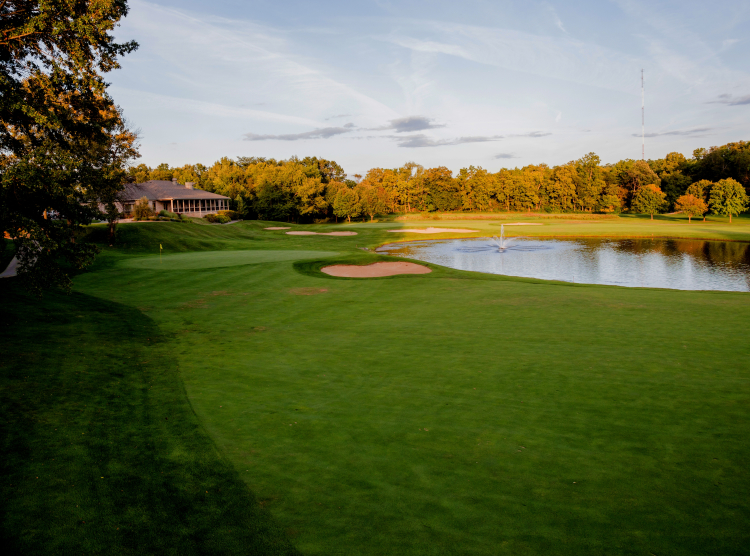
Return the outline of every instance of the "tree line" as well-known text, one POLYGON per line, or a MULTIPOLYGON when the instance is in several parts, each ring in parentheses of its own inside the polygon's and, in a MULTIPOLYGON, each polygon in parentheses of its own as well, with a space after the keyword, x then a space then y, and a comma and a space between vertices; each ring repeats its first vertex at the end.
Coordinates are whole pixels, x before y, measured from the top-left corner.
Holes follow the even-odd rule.
POLYGON ((411 161, 398 168, 374 168, 352 180, 336 162, 314 157, 279 160, 253 157, 223 158, 210 166, 199 164, 171 168, 167 163, 151 168, 143 164, 129 168, 129 179, 134 182, 177 179, 179 183, 194 182, 197 188, 231 197, 235 208, 243 217, 285 221, 309 221, 355 217, 372 218, 379 214, 441 211, 601 212, 606 213, 626 211, 650 214, 679 211, 692 217, 710 212, 731 216, 744 211, 748 205, 747 190, 750 186, 750 141, 742 141, 717 147, 696 149, 690 159, 675 151, 662 159, 644 161, 628 159, 605 165, 594 152, 560 166, 541 164, 491 172, 481 167, 469 166, 454 174, 447 167, 426 168, 411 161))

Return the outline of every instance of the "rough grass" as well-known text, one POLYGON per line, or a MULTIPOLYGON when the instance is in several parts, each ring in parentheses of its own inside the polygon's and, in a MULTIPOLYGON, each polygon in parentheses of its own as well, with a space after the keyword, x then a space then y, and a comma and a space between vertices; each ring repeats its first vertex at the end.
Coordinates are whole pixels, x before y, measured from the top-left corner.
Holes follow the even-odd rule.
MULTIPOLYGON (((75 279, 75 289, 93 302, 134 306, 158 327, 158 347, 138 338, 145 361, 154 349, 172 358, 200 424, 287 537, 305 554, 717 554, 747 554, 750 526, 750 378, 746 332, 750 316, 750 295, 741 293, 689 292, 562 284, 469 273, 437 267, 432 274, 369 280, 338 279, 316 272, 321 265, 340 260, 362 264, 383 258, 359 249, 410 236, 388 233, 395 223, 346 225, 360 234, 353 237, 290 236, 261 230, 268 222, 199 227, 206 235, 177 235, 191 226, 161 224, 127 225, 127 249, 106 250, 92 271, 75 279), (243 249, 338 252, 328 259, 317 254, 216 268, 209 251, 243 249), (196 252, 190 269, 166 272, 157 266, 153 244, 160 241, 177 253, 196 252)), ((608 233, 642 235, 665 226, 665 233, 681 234, 687 223, 621 219, 601 225, 608 233)), ((117 367, 102 356, 106 347, 67 335, 44 351, 56 357, 80 346, 80 357, 96 357, 99 371, 117 367)), ((20 352, 32 352, 49 324, 38 310, 13 339, 20 352)), ((711 223, 701 232, 748 240, 749 222, 739 218, 733 224, 711 223)), ((29 523, 43 519, 34 509, 43 496, 13 506, 29 523)), ((158 515, 168 525, 198 502, 187 498, 179 511, 169 508, 158 515)), ((27 456, 7 464, 19 476, 33 468, 27 456)), ((450 223, 457 226, 497 232, 492 222, 450 223)), ((562 223, 554 231, 573 235, 579 223, 562 223)), ((166 444, 179 434, 165 430, 156 445, 166 444)), ((218 456, 202 470, 226 469, 218 456)), ((172 452, 174 466, 186 458, 185 450, 172 452)), ((257 256, 237 252, 238 260, 249 263, 257 256)), ((92 319, 91 334, 105 323, 92 319)), ((215 538, 232 538, 226 528, 215 538)), ((63 449, 54 445, 46 460, 63 449)))

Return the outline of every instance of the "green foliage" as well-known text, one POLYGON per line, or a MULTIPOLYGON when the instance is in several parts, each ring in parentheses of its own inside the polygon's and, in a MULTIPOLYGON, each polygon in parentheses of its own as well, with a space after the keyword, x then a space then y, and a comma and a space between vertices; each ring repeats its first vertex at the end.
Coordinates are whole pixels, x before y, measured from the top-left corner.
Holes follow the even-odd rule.
POLYGON ((750 141, 739 141, 720 146, 707 149, 697 149, 694 153, 695 160, 692 175, 696 181, 704 179, 715 182, 727 178, 731 178, 741 183, 746 190, 750 187, 750 141))
POLYGON ((354 189, 359 197, 362 213, 370 216, 370 220, 374 220, 375 215, 388 212, 388 199, 385 190, 381 187, 374 186, 370 185, 365 182, 361 182, 354 189))
POLYGON ((729 216, 730 224, 733 216, 745 211, 748 207, 748 197, 744 189, 740 183, 731 178, 719 180, 711 189, 709 203, 712 213, 720 215, 729 216))
POLYGON ((686 193, 704 201, 707 205, 710 199, 710 193, 714 183, 708 180, 700 180, 700 181, 693 183, 687 188, 686 193))
POLYGON ((340 188, 336 195, 333 204, 334 214, 338 217, 346 217, 350 223, 352 217, 360 216, 362 208, 359 196, 356 190, 345 188, 340 188))
POLYGON ((217 215, 223 215, 227 217, 231 220, 237 220, 238 218, 238 213, 237 211, 229 210, 219 210, 221 211, 217 211, 217 215))
POLYGON ((623 205, 632 208, 632 202, 639 189, 649 184, 653 184, 658 187, 662 181, 645 161, 623 160, 612 166, 609 170, 612 182, 617 186, 619 196, 622 200, 623 205))
POLYGON ((133 211, 133 215, 135 220, 144 220, 155 215, 150 205, 149 200, 145 197, 143 197, 134 203, 133 211))
POLYGON ((550 210, 564 212, 574 210, 579 203, 579 200, 576 186, 579 180, 579 175, 578 170, 574 164, 569 164, 561 166, 555 167, 552 171, 550 178, 546 183, 542 191, 547 200, 545 204, 550 210))
POLYGON ((111 32, 129 10, 124 0, 103 0, 96 2, 72 2, 65 0, 14 0, 0 3, 2 22, 0 77, 3 101, 0 105, 0 150, 20 155, 48 141, 59 146, 75 144, 82 136, 97 143, 103 141, 108 134, 107 112, 112 108, 112 101, 107 95, 103 74, 119 67, 118 57, 137 49, 136 42, 116 43, 111 32))
POLYGON ((236 214, 237 212, 237 218, 244 219, 248 218, 250 212, 250 208, 245 201, 243 196, 238 196, 237 203, 236 214))
POLYGON ((640 187, 633 198, 632 209, 636 212, 650 214, 652 219, 654 214, 657 213, 665 207, 666 203, 666 195, 654 184, 648 184, 640 187))
POLYGON ((233 220, 226 214, 222 214, 227 211, 222 211, 217 214, 207 214, 203 216, 204 219, 211 223, 225 224, 233 220))
POLYGON ((143 164, 138 165, 129 167, 126 172, 127 176, 127 183, 144 183, 150 179, 151 169, 147 165, 143 164))
POLYGON ((447 167, 439 167, 425 170, 421 177, 426 196, 425 201, 427 205, 425 208, 429 211, 435 210, 443 212, 459 210, 462 206, 458 184, 453 178, 452 173, 447 167))
POLYGON ((124 176, 123 167, 128 160, 137 156, 134 134, 127 131, 121 113, 107 93, 103 74, 119 67, 118 57, 134 50, 136 43, 116 43, 111 32, 128 10, 124 0, 103 0, 96 2, 73 2, 65 0, 12 0, 0 3, 2 34, 0 38, 0 214, 0 232, 16 239, 20 264, 19 277, 33 290, 38 292, 54 286, 69 287, 69 272, 86 266, 93 260, 94 248, 74 241, 82 226, 104 216, 110 224, 110 237, 114 238, 114 226, 119 214, 116 207, 124 176), (58 213, 62 219, 53 223, 46 220, 44 215, 51 211, 58 213), (96 209, 101 204, 104 208, 103 214, 96 209))
MULTIPOLYGON (((576 194, 578 207, 582 210, 590 212, 602 208, 602 195, 606 185, 604 178, 603 172, 600 166, 600 159, 595 153, 591 152, 575 162, 575 166, 577 174, 576 187, 576 194)), ((605 207, 610 203, 604 202, 605 207)))
POLYGON ((149 180, 166 181, 171 181, 174 175, 174 173, 167 163, 162 163, 150 172, 149 176, 149 180))

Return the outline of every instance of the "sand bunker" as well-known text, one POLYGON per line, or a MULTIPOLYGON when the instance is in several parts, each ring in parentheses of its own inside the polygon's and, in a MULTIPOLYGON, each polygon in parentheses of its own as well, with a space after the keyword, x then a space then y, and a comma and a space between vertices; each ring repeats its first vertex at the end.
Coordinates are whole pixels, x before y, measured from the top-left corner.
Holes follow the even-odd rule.
POLYGON ((429 227, 425 229, 406 229, 388 230, 388 232, 405 233, 420 233, 425 234, 444 233, 448 232, 459 233, 469 233, 478 232, 479 230, 464 229, 456 228, 447 228, 429 227))
POLYGON ((357 235, 357 232, 348 231, 334 232, 321 233, 308 231, 292 231, 290 232, 286 232, 286 234, 291 235, 315 235, 338 236, 352 236, 357 235))
POLYGON ((518 222, 516 223, 503 223, 503 225, 508 226, 517 226, 536 225, 544 225, 541 223, 530 223, 518 222))
POLYGON ((339 277, 355 277, 359 278, 382 277, 404 274, 424 274, 432 272, 430 268, 410 262, 379 262, 369 265, 335 265, 322 268, 321 271, 329 275, 339 277))
POLYGON ((292 228, 290 227, 267 227, 263 229, 266 230, 272 230, 270 231, 277 230, 286 230, 292 228))

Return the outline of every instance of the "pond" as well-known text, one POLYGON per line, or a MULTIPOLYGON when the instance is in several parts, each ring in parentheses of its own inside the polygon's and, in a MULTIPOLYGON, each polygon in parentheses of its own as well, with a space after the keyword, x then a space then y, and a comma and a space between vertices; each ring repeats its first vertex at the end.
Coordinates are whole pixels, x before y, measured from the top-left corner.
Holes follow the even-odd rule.
POLYGON ((750 291, 750 243, 692 240, 632 239, 564 239, 506 238, 502 250, 497 238, 470 238, 472 239, 420 241, 387 245, 377 250, 381 253, 406 257, 461 270, 580 283, 693 290, 750 291))

